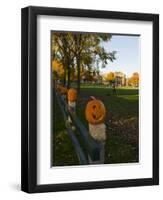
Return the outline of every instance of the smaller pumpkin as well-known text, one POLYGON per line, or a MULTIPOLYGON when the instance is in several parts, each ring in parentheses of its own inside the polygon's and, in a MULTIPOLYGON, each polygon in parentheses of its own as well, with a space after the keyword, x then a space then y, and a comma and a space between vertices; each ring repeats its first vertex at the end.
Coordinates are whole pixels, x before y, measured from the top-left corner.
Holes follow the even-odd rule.
POLYGON ((57 84, 56 86, 56 90, 59 91, 60 91, 60 89, 61 85, 57 84))
POLYGON ((64 86, 61 84, 57 84, 56 88, 58 92, 60 92, 64 86))
POLYGON ((94 124, 99 124, 103 123, 105 119, 106 111, 105 107, 102 101, 95 99, 90 101, 89 101, 86 106, 85 114, 87 121, 91 124, 96 125, 94 124))
POLYGON ((60 93, 63 94, 67 94, 67 88, 62 86, 60 88, 60 93))
POLYGON ((77 91, 75 89, 71 88, 68 90, 68 101, 72 102, 76 101, 77 97, 77 91))

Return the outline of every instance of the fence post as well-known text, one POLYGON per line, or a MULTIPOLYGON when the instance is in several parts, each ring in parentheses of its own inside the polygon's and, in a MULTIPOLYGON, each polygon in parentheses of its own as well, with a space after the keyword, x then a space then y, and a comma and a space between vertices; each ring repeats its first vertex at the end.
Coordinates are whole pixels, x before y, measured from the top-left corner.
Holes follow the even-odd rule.
POLYGON ((89 124, 89 133, 92 138, 100 145, 100 149, 99 156, 100 154, 100 159, 95 161, 93 160, 88 156, 89 160, 89 164, 103 164, 105 160, 105 149, 106 131, 106 127, 104 123, 105 119, 106 111, 105 107, 102 101, 95 99, 91 100, 90 100, 87 104, 85 112, 86 118, 89 124))

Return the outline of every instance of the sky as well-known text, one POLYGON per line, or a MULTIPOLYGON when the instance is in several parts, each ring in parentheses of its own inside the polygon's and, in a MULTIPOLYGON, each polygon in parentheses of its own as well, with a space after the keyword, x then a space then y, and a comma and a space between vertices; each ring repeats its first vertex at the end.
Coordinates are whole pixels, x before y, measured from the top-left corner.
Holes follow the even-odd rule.
POLYGON ((114 62, 109 61, 106 67, 102 69, 101 70, 102 73, 106 73, 110 71, 120 71, 126 74, 128 78, 130 76, 135 72, 138 72, 139 74, 140 62, 140 55, 139 50, 140 52, 139 45, 139 36, 129 35, 113 35, 110 42, 105 42, 104 46, 107 51, 117 51, 116 56, 116 60, 112 61, 114 62))

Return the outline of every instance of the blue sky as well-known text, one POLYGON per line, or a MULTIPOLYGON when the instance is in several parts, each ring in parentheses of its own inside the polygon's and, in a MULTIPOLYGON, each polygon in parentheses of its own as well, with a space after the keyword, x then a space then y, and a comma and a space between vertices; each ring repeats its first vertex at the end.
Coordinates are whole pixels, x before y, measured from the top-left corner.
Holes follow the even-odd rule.
POLYGON ((133 72, 139 72, 140 64, 139 46, 139 36, 117 35, 113 35, 110 41, 104 44, 104 48, 105 47, 107 51, 117 51, 116 57, 117 59, 113 62, 109 61, 107 66, 101 70, 102 73, 106 73, 110 71, 120 71, 124 73, 128 76, 131 76, 133 72))

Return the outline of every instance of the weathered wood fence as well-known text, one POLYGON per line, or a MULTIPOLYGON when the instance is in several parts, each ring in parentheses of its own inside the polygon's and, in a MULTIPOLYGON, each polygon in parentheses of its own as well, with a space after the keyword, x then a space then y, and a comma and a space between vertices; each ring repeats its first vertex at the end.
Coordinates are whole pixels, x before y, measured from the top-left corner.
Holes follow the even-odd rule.
POLYGON ((65 94, 62 94, 56 90, 54 90, 58 104, 62 113, 66 128, 68 134, 72 142, 81 165, 90 164, 97 164, 104 163, 104 142, 101 142, 96 140, 90 135, 88 130, 87 129, 80 120, 76 114, 76 112, 72 112, 68 107, 67 98, 65 94), (79 137, 80 135, 81 140, 78 139, 77 134, 77 132, 79 137), (82 145, 81 143, 82 140, 82 145), (83 146, 84 143, 84 148, 83 146))

